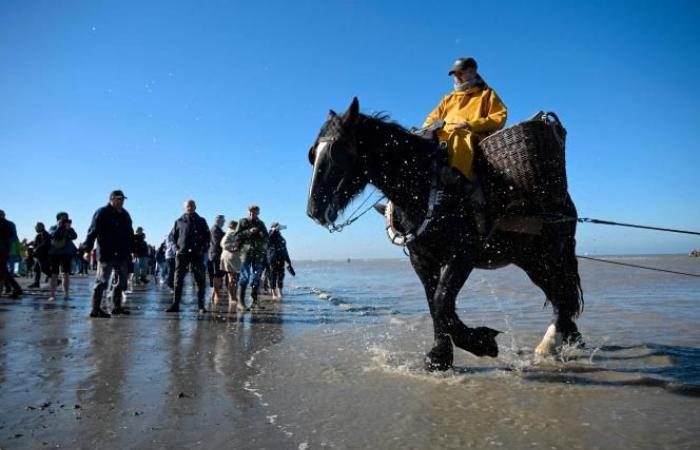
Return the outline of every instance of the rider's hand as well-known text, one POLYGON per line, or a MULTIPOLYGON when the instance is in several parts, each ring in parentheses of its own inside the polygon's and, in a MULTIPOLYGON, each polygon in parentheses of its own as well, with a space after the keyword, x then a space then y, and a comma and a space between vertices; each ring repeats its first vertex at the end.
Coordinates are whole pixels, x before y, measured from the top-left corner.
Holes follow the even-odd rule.
POLYGON ((470 125, 466 122, 461 122, 463 123, 459 123, 453 127, 455 128, 453 129, 463 129, 468 130, 470 129, 470 125))

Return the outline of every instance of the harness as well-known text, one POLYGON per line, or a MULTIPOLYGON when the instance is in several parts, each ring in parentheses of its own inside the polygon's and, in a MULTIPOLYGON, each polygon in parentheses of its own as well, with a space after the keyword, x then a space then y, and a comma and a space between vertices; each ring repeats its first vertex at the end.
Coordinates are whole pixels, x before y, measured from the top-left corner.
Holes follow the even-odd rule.
POLYGON ((396 230, 393 224, 393 204, 389 201, 385 210, 386 233, 392 244, 405 247, 406 245, 422 235, 434 220, 436 208, 441 204, 444 198, 444 190, 439 181, 436 163, 434 163, 430 192, 428 198, 427 212, 422 222, 418 226, 406 233, 402 233, 396 230))

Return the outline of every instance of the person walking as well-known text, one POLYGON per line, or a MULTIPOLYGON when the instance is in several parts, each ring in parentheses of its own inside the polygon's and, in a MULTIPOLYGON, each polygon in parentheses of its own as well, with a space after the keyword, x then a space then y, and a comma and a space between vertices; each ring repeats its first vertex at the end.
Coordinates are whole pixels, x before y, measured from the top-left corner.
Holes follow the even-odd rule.
POLYGON ((113 272, 115 273, 116 283, 112 292, 113 309, 111 314, 118 315, 122 314, 127 315, 131 313, 122 306, 122 293, 126 290, 128 275, 128 263, 131 257, 134 232, 131 218, 128 212, 123 206, 127 198, 121 190, 115 190, 110 193, 108 205, 98 209, 93 216, 85 241, 82 245, 86 255, 90 255, 95 241, 97 241, 98 247, 97 257, 98 263, 95 283, 92 296, 92 309, 89 317, 96 318, 109 318, 110 314, 102 309, 103 292, 109 288, 113 272))
POLYGON ((241 267, 241 257, 235 235, 235 231, 237 226, 237 222, 233 220, 228 223, 228 228, 221 241, 220 246, 222 250, 220 261, 221 261, 221 270, 225 273, 226 277, 229 308, 229 313, 235 307, 239 313, 246 310, 245 300, 237 297, 236 291, 241 267))
POLYGON ((59 272, 62 272, 62 287, 64 300, 69 299, 70 277, 72 262, 74 256, 76 252, 76 248, 73 242, 77 238, 77 234, 72 227, 72 223, 67 212, 59 212, 56 216, 57 224, 51 227, 49 231, 51 239, 49 250, 49 260, 51 273, 50 286, 50 296, 48 301, 52 302, 56 300, 56 292, 59 272))
POLYGON ((149 271, 150 249, 146 241, 146 236, 142 227, 138 226, 136 229, 133 239, 133 259, 134 265, 133 284, 139 285, 140 284, 147 284, 149 281, 147 276, 149 271))
POLYGON ((33 242, 35 260, 34 267, 34 282, 27 287, 32 288, 40 288, 41 275, 42 273, 49 277, 51 273, 48 253, 49 251, 51 239, 50 234, 46 231, 44 223, 38 221, 35 227, 36 235, 33 242))
POLYGON ((259 218, 260 208, 256 205, 251 205, 248 209, 248 216, 239 220, 236 230, 234 235, 240 249, 242 261, 239 283, 237 294, 238 301, 245 305, 245 297, 248 284, 251 286, 251 308, 256 309, 263 309, 259 302, 258 295, 261 275, 264 267, 264 263, 267 256, 268 233, 265 225, 259 218))
POLYGON ((167 268, 167 275, 165 278, 165 283, 172 291, 174 294, 174 288, 175 266, 177 249, 175 245, 172 240, 172 236, 168 235, 165 240, 166 245, 165 252, 165 261, 167 268))
POLYGON ((225 223, 225 219, 223 215, 216 215, 215 222, 210 231, 209 260, 208 264, 210 269, 210 273, 212 278, 212 292, 211 301, 216 307, 220 302, 220 290, 222 286, 224 273, 221 268, 221 259, 222 249, 220 245, 225 233, 222 228, 225 223))
POLYGON ((2 292, 3 285, 10 288, 9 298, 17 298, 24 293, 9 269, 10 259, 12 247, 16 245, 17 238, 16 227, 14 223, 6 219, 5 212, 0 209, 0 295, 2 292))
POLYGON ((176 220, 170 233, 173 242, 177 251, 175 265, 175 284, 173 302, 166 312, 179 312, 183 288, 184 277, 189 269, 192 273, 197 287, 198 310, 201 314, 207 311, 204 306, 205 288, 205 275, 204 256, 208 249, 210 242, 210 233, 206 220, 196 213, 196 204, 194 200, 187 200, 184 204, 184 214, 176 220))
POLYGON ((283 296, 282 292, 285 273, 285 264, 291 275, 295 275, 288 252, 285 239, 281 234, 281 230, 285 228, 277 222, 272 222, 269 234, 268 257, 270 269, 270 285, 272 292, 273 299, 281 300, 283 296))

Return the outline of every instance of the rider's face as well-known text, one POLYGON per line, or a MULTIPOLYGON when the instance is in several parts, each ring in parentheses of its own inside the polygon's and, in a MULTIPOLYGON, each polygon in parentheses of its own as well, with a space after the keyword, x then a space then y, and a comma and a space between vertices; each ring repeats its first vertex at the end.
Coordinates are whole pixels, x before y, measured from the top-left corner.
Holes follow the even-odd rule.
POLYGON ((468 69, 455 71, 454 75, 455 81, 461 84, 471 80, 476 76, 476 70, 473 68, 466 68, 468 69))

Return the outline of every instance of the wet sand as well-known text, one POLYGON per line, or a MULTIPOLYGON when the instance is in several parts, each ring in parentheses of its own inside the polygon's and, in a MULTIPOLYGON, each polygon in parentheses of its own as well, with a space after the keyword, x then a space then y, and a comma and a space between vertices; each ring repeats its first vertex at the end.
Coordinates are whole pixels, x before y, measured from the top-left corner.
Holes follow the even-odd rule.
MULTIPOLYGON (((696 279, 641 276, 635 271, 609 271, 599 266, 581 265, 587 297, 586 310, 579 322, 588 348, 567 352, 563 360, 536 360, 532 353, 548 322, 550 313, 542 308, 542 294, 515 268, 475 273, 459 302, 460 312, 472 326, 487 325, 506 331, 498 337, 501 352, 498 358, 478 358, 456 350, 454 371, 427 374, 422 367, 423 354, 431 347, 431 323, 420 288, 406 261, 370 261, 362 263, 299 263, 289 294, 281 305, 266 298, 267 311, 232 316, 209 314, 196 317, 193 292, 186 288, 183 310, 178 316, 162 312, 172 298, 167 290, 150 285, 128 296, 133 315, 105 320, 88 318, 91 277, 74 279, 74 298, 48 305, 46 292, 26 296, 20 301, 0 298, 0 448, 260 448, 421 449, 468 448, 695 449, 700 438, 700 336, 697 308, 700 288, 696 279)), ((643 259, 640 263, 689 270, 686 258, 643 259)))
MULTIPOLYGON (((281 431, 295 433, 290 439, 309 448, 451 449, 475 448, 534 449, 696 449, 700 435, 700 398, 697 390, 673 389, 644 374, 674 364, 653 349, 642 346, 631 348, 603 348, 594 353, 570 354, 566 363, 553 360, 535 361, 531 349, 509 349, 508 337, 499 339, 502 354, 496 359, 474 357, 462 351, 456 351, 454 372, 426 373, 421 366, 431 326, 427 318, 405 320, 397 319, 386 325, 329 330, 321 340, 309 333, 281 342, 277 351, 264 354, 253 364, 262 371, 252 384, 263 394, 261 402, 281 431)), ((515 338, 536 343, 537 335, 532 334, 515 338)))
POLYGON ((183 312, 178 315, 161 312, 171 299, 168 290, 151 286, 136 289, 127 302, 133 315, 108 319, 89 319, 88 295, 92 277, 77 277, 72 280, 73 296, 65 302, 60 296, 54 304, 47 303, 48 293, 26 294, 20 301, 0 298, 0 448, 91 448, 112 449, 137 448, 289 448, 288 438, 269 423, 254 391, 245 387, 258 374, 249 362, 254 356, 284 339, 285 332, 298 332, 298 325, 283 325, 276 308, 226 319, 208 313, 201 319, 196 316, 191 293, 186 289, 183 312))

